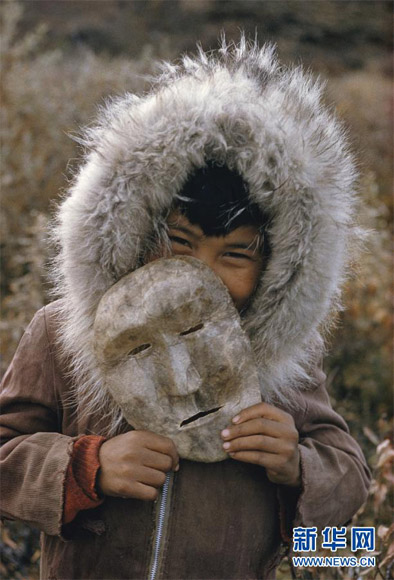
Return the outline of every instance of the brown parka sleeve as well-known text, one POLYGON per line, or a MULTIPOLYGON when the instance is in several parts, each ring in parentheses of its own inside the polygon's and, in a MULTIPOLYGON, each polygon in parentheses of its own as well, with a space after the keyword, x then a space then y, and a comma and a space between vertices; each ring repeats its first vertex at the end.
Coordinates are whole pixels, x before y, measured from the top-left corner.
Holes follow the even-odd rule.
POLYGON ((62 410, 59 398, 61 387, 61 379, 55 365, 53 346, 49 341, 45 316, 45 307, 35 315, 23 336, 10 366, 4 377, 0 401, 1 417, 0 421, 1 453, 1 516, 21 520, 38 528, 52 535, 60 534, 64 497, 64 481, 72 450, 74 438, 62 434, 62 410))
POLYGON ((316 526, 320 530, 327 526, 340 526, 348 523, 367 498, 370 480, 370 473, 361 449, 349 432, 348 426, 341 416, 332 409, 325 385, 326 375, 317 368, 315 385, 300 392, 298 396, 298 411, 290 411, 294 418, 299 435, 299 446, 301 466, 301 490, 295 503, 289 490, 282 485, 279 490, 279 499, 287 514, 287 535, 291 535, 291 528, 299 526, 308 527, 316 526), (288 516, 291 512, 291 522, 288 516))

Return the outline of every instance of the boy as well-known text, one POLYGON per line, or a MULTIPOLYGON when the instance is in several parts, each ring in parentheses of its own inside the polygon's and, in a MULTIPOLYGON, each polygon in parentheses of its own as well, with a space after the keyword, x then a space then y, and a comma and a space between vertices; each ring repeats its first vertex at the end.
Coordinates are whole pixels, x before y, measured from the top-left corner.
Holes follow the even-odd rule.
POLYGON ((128 95, 110 104, 97 127, 86 132, 87 158, 60 210, 54 232, 60 250, 55 271, 60 299, 39 312, 26 332, 4 380, 2 430, 3 438, 3 514, 36 525, 43 531, 41 573, 43 578, 116 578, 221 579, 274 578, 282 541, 294 526, 341 525, 348 521, 366 498, 369 475, 362 454, 341 418, 331 409, 319 365, 322 352, 321 330, 337 301, 352 227, 354 168, 339 126, 320 103, 319 90, 301 71, 280 69, 270 48, 247 47, 243 40, 239 47, 222 47, 218 54, 184 59, 181 66, 167 66, 157 88, 143 98, 128 95), (98 303, 106 291, 123 276, 155 258, 172 255, 189 255, 206 263, 227 286, 252 345, 259 370, 263 402, 243 410, 220 435, 230 459, 212 464, 180 460, 173 441, 149 431, 129 430, 118 407, 103 388, 93 349, 93 325, 98 303), (155 501, 168 472, 176 471, 171 489, 155 501), (164 521, 158 517, 162 505, 167 505, 164 521))

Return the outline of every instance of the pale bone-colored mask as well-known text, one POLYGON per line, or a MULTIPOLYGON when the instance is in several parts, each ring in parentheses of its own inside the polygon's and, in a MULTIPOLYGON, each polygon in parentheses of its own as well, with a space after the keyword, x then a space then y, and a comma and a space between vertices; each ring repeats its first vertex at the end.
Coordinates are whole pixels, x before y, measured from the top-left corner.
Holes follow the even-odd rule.
POLYGON ((106 292, 98 307, 94 329, 95 352, 100 365, 105 386, 121 409, 126 420, 136 429, 146 429, 171 438, 175 443, 181 457, 196 461, 211 462, 227 459, 228 455, 223 451, 220 431, 231 423, 231 419, 241 410, 261 401, 257 372, 249 340, 241 328, 239 315, 225 286, 210 268, 201 261, 188 257, 175 257, 151 262, 123 278, 106 292))

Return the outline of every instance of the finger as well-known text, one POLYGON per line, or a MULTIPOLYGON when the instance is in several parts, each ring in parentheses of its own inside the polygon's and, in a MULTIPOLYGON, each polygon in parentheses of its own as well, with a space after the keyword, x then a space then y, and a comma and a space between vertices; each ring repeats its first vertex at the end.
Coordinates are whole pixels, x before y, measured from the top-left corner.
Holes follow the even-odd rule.
POLYGON ((133 482, 130 486, 130 488, 121 495, 121 497, 128 498, 132 498, 139 499, 145 501, 153 501, 157 499, 159 495, 159 491, 157 488, 138 482, 133 482))
POLYGON ((173 458, 169 455, 149 449, 144 449, 142 456, 142 462, 144 466, 158 470, 165 473, 169 471, 173 468, 173 458))
POLYGON ((276 421, 282 423, 288 423, 292 424, 294 421, 291 415, 280 409, 272 405, 267 404, 262 402, 254 405, 242 410, 238 415, 233 418, 232 422, 235 424, 239 424, 252 419, 263 417, 272 421, 276 421))
POLYGON ((280 439, 259 435, 254 435, 246 437, 241 437, 224 443, 223 447, 227 453, 242 451, 253 451, 264 452, 272 454, 278 454, 283 452, 284 444, 280 439))
POLYGON ((223 439, 227 440, 231 440, 235 438, 256 434, 262 434, 273 437, 294 440, 298 439, 298 434, 294 426, 259 417, 260 418, 252 419, 240 424, 231 426, 221 432, 221 434, 223 439))
POLYGON ((144 441, 144 446, 149 449, 169 456, 172 460, 172 466, 174 470, 179 463, 179 456, 176 448, 174 443, 171 439, 155 433, 148 431, 139 431, 139 433, 143 435, 144 441))
POLYGON ((166 476, 163 472, 158 470, 143 466, 133 466, 133 478, 136 482, 157 488, 162 487, 165 481, 166 476))

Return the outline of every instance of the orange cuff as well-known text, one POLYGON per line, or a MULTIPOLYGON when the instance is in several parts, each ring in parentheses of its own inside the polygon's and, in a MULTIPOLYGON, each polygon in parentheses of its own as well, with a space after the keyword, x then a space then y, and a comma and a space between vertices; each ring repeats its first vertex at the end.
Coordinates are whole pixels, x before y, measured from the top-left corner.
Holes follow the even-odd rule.
POLYGON ((79 511, 96 507, 102 503, 105 499, 98 496, 95 486, 97 473, 100 466, 99 459, 99 449, 106 439, 103 437, 95 435, 86 435, 79 438, 74 444, 71 460, 67 472, 65 482, 65 493, 63 517, 63 524, 69 523, 75 518, 79 511))

